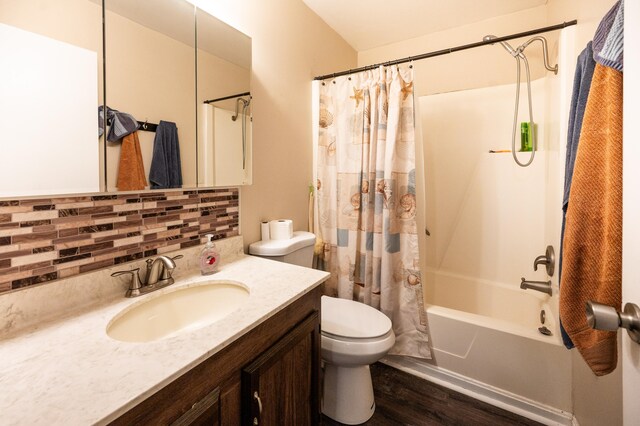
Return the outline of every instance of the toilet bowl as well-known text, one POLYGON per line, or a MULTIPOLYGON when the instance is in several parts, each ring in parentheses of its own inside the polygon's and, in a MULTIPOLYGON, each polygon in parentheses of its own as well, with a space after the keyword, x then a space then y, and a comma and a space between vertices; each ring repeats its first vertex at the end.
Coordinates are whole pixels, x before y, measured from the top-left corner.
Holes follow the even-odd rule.
POLYGON ((365 304, 349 300, 323 296, 321 303, 321 350, 324 367, 324 378, 322 410, 323 414, 338 422, 351 425, 365 423, 376 411, 369 365, 379 360, 393 347, 395 340, 390 319, 379 311, 365 304))

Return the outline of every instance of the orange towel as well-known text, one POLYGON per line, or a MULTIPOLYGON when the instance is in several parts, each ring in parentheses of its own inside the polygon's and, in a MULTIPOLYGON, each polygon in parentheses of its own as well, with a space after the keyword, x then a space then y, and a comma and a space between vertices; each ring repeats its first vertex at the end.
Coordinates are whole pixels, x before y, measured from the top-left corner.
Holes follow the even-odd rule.
POLYGON ((617 363, 617 332, 592 330, 586 322, 585 303, 590 300, 619 308, 621 304, 622 226, 622 119, 623 79, 622 72, 596 64, 586 107, 571 186, 563 245, 563 259, 560 298, 560 317, 567 332, 592 371, 599 376, 613 372, 617 363))
POLYGON ((145 189, 147 182, 145 175, 143 161, 139 142, 137 132, 133 132, 123 138, 121 146, 117 183, 118 190, 124 191, 145 189))

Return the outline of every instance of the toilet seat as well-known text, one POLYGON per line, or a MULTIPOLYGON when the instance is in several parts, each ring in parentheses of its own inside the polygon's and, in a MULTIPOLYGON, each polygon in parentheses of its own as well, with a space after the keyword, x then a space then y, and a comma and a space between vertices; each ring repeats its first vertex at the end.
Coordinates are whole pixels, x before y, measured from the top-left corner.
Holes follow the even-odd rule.
POLYGON ((392 328, 392 324, 390 319, 386 315, 372 307, 359 302, 326 296, 322 296, 321 301, 321 307, 322 311, 321 320, 321 330, 324 335, 338 340, 355 341, 377 340, 388 335, 392 328))

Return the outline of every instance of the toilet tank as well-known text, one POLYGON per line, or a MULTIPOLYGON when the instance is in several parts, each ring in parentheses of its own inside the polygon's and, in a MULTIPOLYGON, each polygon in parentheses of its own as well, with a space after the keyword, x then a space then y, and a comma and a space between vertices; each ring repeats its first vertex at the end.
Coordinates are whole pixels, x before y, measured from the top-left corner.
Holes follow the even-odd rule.
POLYGON ((315 242, 315 234, 309 232, 299 231, 295 231, 292 238, 288 239, 259 241, 252 243, 249 247, 250 254, 269 259, 307 267, 312 267, 314 246, 315 242))

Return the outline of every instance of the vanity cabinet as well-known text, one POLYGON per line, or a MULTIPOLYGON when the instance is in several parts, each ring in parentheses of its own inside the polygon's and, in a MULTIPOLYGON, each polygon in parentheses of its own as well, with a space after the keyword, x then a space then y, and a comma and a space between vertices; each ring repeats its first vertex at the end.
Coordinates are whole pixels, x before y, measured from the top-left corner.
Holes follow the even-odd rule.
POLYGON ((320 307, 321 287, 317 287, 251 330, 218 352, 191 369, 113 421, 113 425, 228 425, 314 425, 319 423, 320 407, 320 307))
POLYGON ((315 386, 318 382, 317 368, 319 346, 315 338, 317 333, 318 316, 317 312, 312 314, 277 343, 242 370, 242 425, 288 425, 292 426, 318 424, 317 410, 310 410, 318 404, 315 386))

